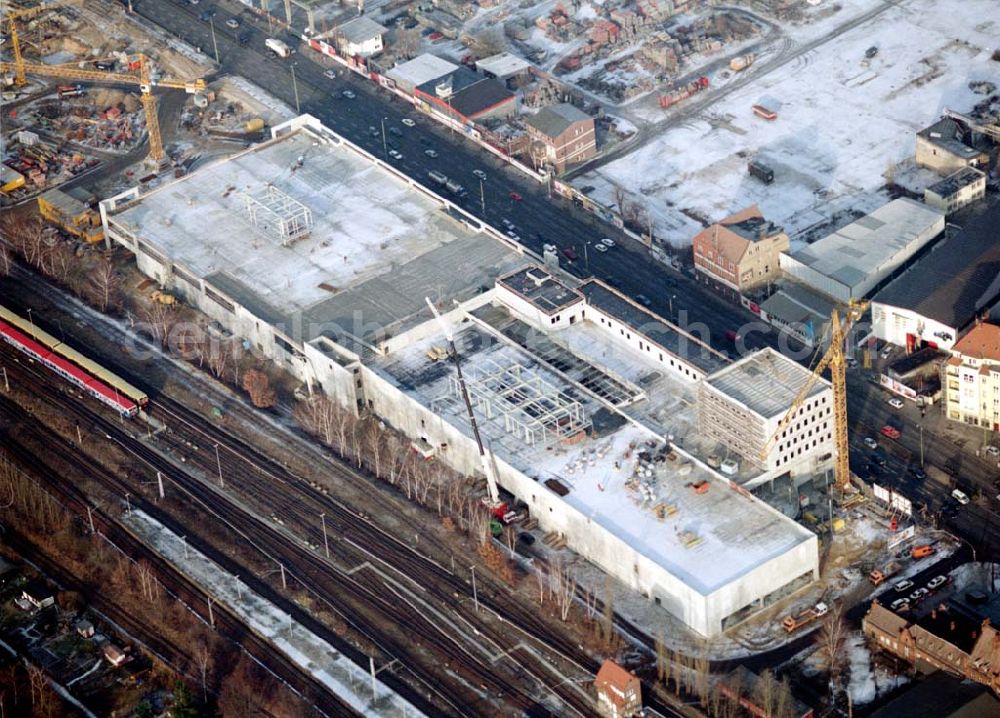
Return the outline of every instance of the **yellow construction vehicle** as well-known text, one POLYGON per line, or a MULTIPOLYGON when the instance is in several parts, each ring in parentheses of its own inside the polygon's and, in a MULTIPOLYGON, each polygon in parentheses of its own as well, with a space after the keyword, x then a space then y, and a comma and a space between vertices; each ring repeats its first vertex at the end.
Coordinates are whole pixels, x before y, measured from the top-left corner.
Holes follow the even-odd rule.
POLYGON ((38 204, 39 212, 43 218, 72 235, 88 243, 95 243, 104 240, 103 229, 99 213, 86 206, 83 202, 58 189, 54 189, 46 192, 38 197, 38 204))
POLYGON ((28 72, 42 76, 69 80, 136 85, 140 87, 142 104, 145 110, 150 146, 149 161, 158 166, 162 164, 165 156, 162 144, 157 115, 155 97, 151 90, 155 86, 184 90, 190 94, 204 91, 206 86, 203 79, 185 82, 177 80, 151 78, 150 59, 142 53, 129 57, 128 69, 139 74, 114 73, 95 69, 82 69, 74 65, 59 64, 53 65, 34 63, 0 63, 0 72, 8 72, 13 69, 17 72, 28 72))
POLYGON ((849 488, 851 477, 849 463, 849 443, 847 413, 844 341, 851 327, 861 317, 868 307, 868 302, 852 300, 849 304, 844 322, 841 323, 838 311, 834 309, 831 316, 831 331, 829 347, 814 368, 809 379, 804 385, 760 453, 760 458, 764 463, 781 434, 789 425, 807 398, 813 386, 825 370, 830 369, 834 399, 835 485, 842 492, 849 488))

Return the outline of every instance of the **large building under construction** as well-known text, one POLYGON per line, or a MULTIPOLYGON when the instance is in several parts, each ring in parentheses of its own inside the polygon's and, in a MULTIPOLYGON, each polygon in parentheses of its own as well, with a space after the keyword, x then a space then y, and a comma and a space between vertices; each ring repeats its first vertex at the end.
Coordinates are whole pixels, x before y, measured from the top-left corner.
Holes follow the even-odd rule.
POLYGON ((715 635, 814 580, 818 571, 817 536, 746 492, 738 482, 714 472, 694 449, 699 439, 698 388, 713 381, 724 392, 728 359, 596 279, 578 286, 538 267, 523 249, 454 205, 304 115, 274 129, 272 140, 151 190, 134 189, 101 203, 107 240, 131 249, 142 271, 309 384, 356 411, 363 407, 413 439, 415 449, 472 476, 480 471, 480 459, 451 363, 444 360, 447 341, 424 302, 429 296, 452 327, 477 418, 494 457, 500 486, 519 500, 545 531, 704 635, 715 635))

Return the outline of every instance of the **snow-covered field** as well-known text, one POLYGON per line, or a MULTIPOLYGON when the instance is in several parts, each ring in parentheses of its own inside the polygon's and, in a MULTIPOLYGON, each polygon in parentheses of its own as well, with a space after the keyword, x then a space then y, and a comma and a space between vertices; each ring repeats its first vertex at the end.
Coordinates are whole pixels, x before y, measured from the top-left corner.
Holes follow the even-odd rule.
MULTIPOLYGON (((769 219, 783 224, 792 235, 822 223, 844 208, 869 211, 888 201, 880 191, 887 168, 914 154, 914 133, 937 119, 945 107, 965 112, 982 99, 967 87, 971 80, 996 79, 1000 65, 990 60, 1000 29, 996 0, 902 0, 897 6, 797 58, 731 94, 689 122, 674 127, 627 155, 574 181, 578 187, 591 186, 593 198, 610 205, 615 184, 625 188, 654 215, 657 234, 676 244, 687 244, 704 221, 714 221, 755 202, 769 219), (751 157, 758 157, 775 169, 775 183, 767 186, 748 176, 745 166, 751 157), (751 105, 761 103, 780 113, 772 123, 752 115, 751 105), (866 48, 878 46, 878 56, 865 61, 866 48)), ((855 0, 823 25, 830 28, 873 6, 868 0, 855 0)), ((799 26, 788 33, 799 43, 816 37, 816 26, 799 26)))

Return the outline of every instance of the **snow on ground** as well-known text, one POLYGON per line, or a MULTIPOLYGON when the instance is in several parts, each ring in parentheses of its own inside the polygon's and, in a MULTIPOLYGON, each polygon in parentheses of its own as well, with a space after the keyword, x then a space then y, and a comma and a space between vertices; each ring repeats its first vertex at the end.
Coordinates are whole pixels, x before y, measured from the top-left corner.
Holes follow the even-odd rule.
POLYGON ((849 677, 848 688, 853 705, 859 705, 872 702, 878 697, 895 689, 909 680, 905 675, 897 675, 889 673, 881 665, 873 669, 870 653, 866 645, 864 637, 860 632, 852 632, 845 641, 845 649, 847 653, 849 677))
POLYGON ((274 120, 269 120, 270 124, 275 125, 293 118, 297 115, 290 106, 269 93, 259 86, 239 75, 229 75, 224 78, 224 85, 231 89, 235 88, 261 105, 269 109, 274 115, 274 120))
MULTIPOLYGON (((595 199, 610 204, 614 185, 623 186, 654 213, 657 234, 676 244, 686 244, 704 221, 712 222, 755 202, 768 218, 784 225, 792 234, 821 223, 847 206, 867 212, 888 201, 880 192, 887 168, 914 154, 914 133, 937 119, 945 107, 967 111, 979 98, 968 87, 969 81, 996 76, 995 65, 989 60, 999 28, 995 0, 905 0, 895 7, 734 92, 697 118, 679 125, 622 158, 575 180, 577 187, 592 186, 595 199), (767 186, 748 176, 746 163, 756 156, 774 168, 776 180, 767 186), (771 123, 752 114, 752 104, 764 104, 780 113, 771 123), (875 44, 879 55, 865 62, 865 50, 875 44), (686 209, 697 221, 681 212, 686 209)), ((871 4, 864 0, 856 0, 859 11, 871 4)), ((843 13, 837 13, 837 25, 849 18, 843 13)))
POLYGON ((295 622, 281 609, 239 583, 235 578, 209 559, 189 546, 180 538, 151 517, 139 511, 132 511, 126 522, 154 549, 192 580, 211 593, 215 601, 225 606, 239 617, 254 632, 270 641, 274 647, 303 668, 362 715, 385 716, 419 716, 424 715, 380 681, 376 680, 377 701, 371 701, 371 678, 367 669, 357 665, 342 655, 328 643, 295 622))

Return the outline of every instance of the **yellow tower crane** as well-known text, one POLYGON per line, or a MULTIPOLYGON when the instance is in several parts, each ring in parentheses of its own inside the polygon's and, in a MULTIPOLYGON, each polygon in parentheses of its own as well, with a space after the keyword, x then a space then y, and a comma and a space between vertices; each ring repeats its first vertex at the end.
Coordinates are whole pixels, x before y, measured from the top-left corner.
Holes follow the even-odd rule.
POLYGON ((846 379, 844 348, 845 338, 853 325, 863 314, 868 306, 868 302, 851 300, 843 324, 836 309, 832 310, 830 345, 813 370, 811 375, 794 400, 760 453, 761 460, 766 463, 767 457, 782 433, 788 427, 805 401, 815 383, 826 369, 830 369, 834 400, 833 412, 834 416, 835 464, 835 485, 843 493, 849 486, 851 477, 849 463, 849 432, 847 416, 846 379))
MULTIPOLYGON (((135 70, 139 74, 112 73, 99 70, 82 69, 74 65, 49 65, 30 63, 23 63, 23 69, 33 74, 60 79, 138 85, 141 92, 141 100, 145 110, 150 146, 149 160, 156 165, 160 165, 165 156, 162 144, 157 115, 156 101, 152 91, 153 86, 182 89, 191 94, 204 91, 206 86, 204 80, 200 79, 188 82, 168 79, 159 79, 155 80, 151 78, 149 58, 142 53, 131 57, 128 64, 130 70, 135 70)), ((12 63, 0 63, 0 72, 10 71, 12 63)))
POLYGON ((30 19, 38 16, 48 11, 59 7, 82 4, 82 0, 54 0, 33 7, 11 10, 6 13, 5 17, 11 42, 14 61, 14 82, 16 86, 22 86, 26 84, 25 69, 17 28, 17 21, 30 19))

